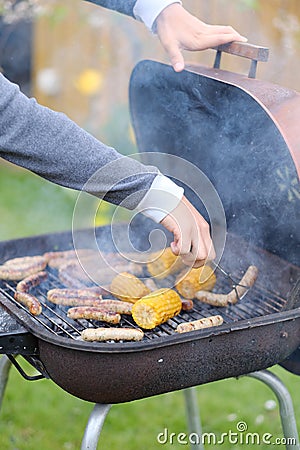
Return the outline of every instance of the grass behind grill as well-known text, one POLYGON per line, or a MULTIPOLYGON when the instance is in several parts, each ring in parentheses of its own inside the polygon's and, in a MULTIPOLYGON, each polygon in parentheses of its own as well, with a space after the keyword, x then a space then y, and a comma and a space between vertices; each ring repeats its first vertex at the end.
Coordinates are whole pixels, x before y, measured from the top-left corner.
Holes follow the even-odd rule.
MULTIPOLYGON (((27 382, 12 368, 2 407, 0 418, 0 450, 79 450, 85 426, 93 405, 75 398, 63 391, 50 381, 27 382)), ((203 431, 209 433, 213 432, 219 436, 231 430, 236 432, 236 424, 240 421, 245 421, 248 425, 248 431, 262 434, 271 433, 276 437, 282 437, 278 409, 267 411, 264 406, 265 401, 276 398, 269 389, 257 380, 243 378, 239 380, 231 379, 207 384, 197 388, 197 395, 201 410, 203 431)), ((187 432, 183 395, 180 391, 130 403, 113 406, 107 418, 99 443, 98 449, 118 450, 122 448, 129 450, 144 448, 153 450, 165 448, 179 449, 188 447, 177 443, 162 445, 157 442, 156 436, 166 428, 172 433, 187 432)), ((298 399, 299 385, 299 377, 290 374, 278 366, 273 370, 287 384, 293 397, 296 416, 300 428, 300 403, 298 399)), ((206 448, 220 448, 228 450, 234 447, 226 441, 219 447, 206 444, 206 448)), ((269 449, 269 445, 251 446, 251 448, 269 449)), ((32 370, 26 363, 22 363, 28 372, 32 370)), ((284 449, 284 445, 275 445, 279 449, 284 449)), ((234 445, 235 450, 245 446, 234 445)))

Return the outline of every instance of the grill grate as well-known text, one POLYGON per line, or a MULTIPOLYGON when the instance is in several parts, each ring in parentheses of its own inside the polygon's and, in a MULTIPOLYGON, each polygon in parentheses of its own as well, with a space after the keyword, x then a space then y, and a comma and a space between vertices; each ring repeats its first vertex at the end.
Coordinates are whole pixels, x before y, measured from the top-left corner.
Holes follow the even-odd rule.
MULTIPOLYGON (((192 311, 184 311, 174 318, 150 331, 145 331, 144 336, 144 340, 160 339, 166 336, 174 334, 176 328, 179 323, 191 321, 218 314, 221 314, 225 323, 229 324, 234 322, 275 313, 280 312, 286 304, 287 300, 276 293, 266 289, 262 284, 256 282, 255 286, 251 289, 243 299, 235 305, 231 305, 225 308, 217 308, 194 300, 194 307, 192 311)), ((108 327, 113 326, 104 322, 83 319, 77 320, 72 320, 67 317, 67 313, 68 307, 53 304, 47 300, 47 291, 51 289, 65 287, 57 277, 53 269, 48 269, 48 280, 38 287, 34 288, 31 292, 38 298, 42 305, 43 310, 40 316, 32 316, 25 307, 14 300, 15 283, 2 282, 0 285, 0 292, 8 299, 34 319, 36 323, 45 328, 50 332, 58 336, 75 340, 80 339, 81 332, 86 328, 103 326, 108 327)), ((220 293, 228 292, 231 289, 227 279, 219 273, 214 291, 220 293)), ((124 327, 133 327, 138 328, 131 317, 123 315, 119 326, 124 327)), ((241 273, 233 273, 232 276, 238 281, 241 277, 241 273)), ((173 285, 174 279, 168 279, 169 285, 173 285)), ((163 281, 165 286, 166 280, 163 281)))

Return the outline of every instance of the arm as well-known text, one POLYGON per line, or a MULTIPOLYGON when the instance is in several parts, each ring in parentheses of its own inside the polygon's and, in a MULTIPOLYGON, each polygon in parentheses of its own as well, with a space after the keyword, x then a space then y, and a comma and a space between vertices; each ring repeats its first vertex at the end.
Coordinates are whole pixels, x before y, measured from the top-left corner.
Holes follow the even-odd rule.
POLYGON ((199 51, 234 41, 240 41, 244 42, 248 40, 230 26, 208 25, 197 18, 184 9, 180 0, 137 0, 133 1, 111 0, 86 0, 99 5, 126 14, 143 22, 151 30, 156 32, 168 56, 175 71, 179 72, 184 69, 184 59, 182 54, 182 50, 195 51, 199 51))
POLYGON ((34 99, 30 99, 20 92, 19 88, 0 74, 0 157, 31 171, 54 183, 70 188, 81 190, 85 184, 96 171, 110 163, 115 161, 114 168, 107 166, 107 170, 101 171, 102 177, 95 183, 90 183, 89 192, 112 203, 118 204, 122 202, 123 206, 132 209, 136 207, 150 187, 158 172, 157 168, 145 166, 130 158, 123 157, 115 150, 100 142, 73 122, 64 114, 55 112, 38 104, 34 99))
POLYGON ((20 92, 19 88, 0 74, 0 157, 31 171, 54 183, 80 191, 97 170, 106 166, 107 170, 101 171, 101 176, 89 184, 88 192, 112 203, 119 204, 129 209, 137 208, 138 211, 147 211, 147 215, 164 226, 174 234, 173 251, 179 254, 185 254, 187 264, 203 264, 211 244, 208 225, 194 209, 192 214, 187 214, 186 205, 190 205, 183 196, 183 190, 158 172, 157 167, 145 166, 130 158, 123 157, 115 150, 105 145, 80 128, 63 114, 55 112, 38 104, 34 99, 30 99, 20 92), (169 194, 167 202, 163 200, 162 193, 169 194), (114 167, 113 171, 110 167, 110 162, 114 167), (159 192, 158 196, 152 193, 159 192))
POLYGON ((114 10, 123 14, 125 14, 134 18, 134 14, 133 10, 137 0, 85 0, 87 1, 109 9, 114 10))

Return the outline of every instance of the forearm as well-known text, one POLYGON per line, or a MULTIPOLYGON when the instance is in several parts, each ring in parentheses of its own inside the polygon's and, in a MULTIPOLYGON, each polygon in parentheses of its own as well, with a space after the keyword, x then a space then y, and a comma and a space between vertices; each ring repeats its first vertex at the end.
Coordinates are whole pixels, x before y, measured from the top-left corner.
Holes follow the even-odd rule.
POLYGON ((133 7, 135 6, 136 0, 125 0, 127 1, 121 0, 84 0, 90 2, 109 9, 114 10, 121 13, 129 16, 134 17, 133 7))
POLYGON ((171 4, 176 3, 181 3, 181 0, 132 0, 128 1, 116 0, 84 0, 89 2, 121 13, 132 17, 143 22, 151 31, 154 23, 161 11, 171 4))
POLYGON ((112 203, 121 204, 131 210, 136 207, 150 187, 158 171, 155 167, 147 167, 132 159, 123 157, 115 150, 105 145, 83 130, 63 114, 55 112, 38 104, 34 99, 29 99, 20 92, 19 88, 0 75, 0 157, 25 168, 57 184, 70 188, 81 190, 90 178, 97 170, 102 169, 100 174, 88 188, 89 192, 112 203))

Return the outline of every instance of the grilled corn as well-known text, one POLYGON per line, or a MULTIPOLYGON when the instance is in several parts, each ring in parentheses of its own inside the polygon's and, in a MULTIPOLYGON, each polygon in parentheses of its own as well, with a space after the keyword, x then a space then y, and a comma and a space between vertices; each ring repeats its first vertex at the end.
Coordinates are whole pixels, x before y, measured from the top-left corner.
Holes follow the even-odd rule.
POLYGON ((117 298, 121 300, 129 302, 134 303, 142 297, 150 293, 150 289, 146 287, 144 283, 139 279, 135 276, 131 274, 126 272, 122 272, 115 277, 112 281, 110 287, 110 292, 117 298))
POLYGON ((216 277, 213 271, 209 265, 203 265, 205 266, 196 269, 192 269, 185 275, 179 275, 177 279, 176 288, 181 295, 186 298, 194 298, 197 291, 202 290, 208 291, 213 289, 215 285, 216 281, 216 277))
POLYGON ((164 250, 152 254, 152 261, 147 263, 147 269, 151 276, 155 277, 158 279, 162 279, 181 270, 184 266, 181 257, 174 255, 170 247, 168 247, 164 250))
POLYGON ((153 292, 137 301, 133 306, 132 311, 132 316, 139 327, 146 329, 151 329, 165 322, 169 319, 175 316, 180 312, 182 305, 179 295, 174 290, 168 289, 160 289, 153 292))

